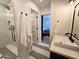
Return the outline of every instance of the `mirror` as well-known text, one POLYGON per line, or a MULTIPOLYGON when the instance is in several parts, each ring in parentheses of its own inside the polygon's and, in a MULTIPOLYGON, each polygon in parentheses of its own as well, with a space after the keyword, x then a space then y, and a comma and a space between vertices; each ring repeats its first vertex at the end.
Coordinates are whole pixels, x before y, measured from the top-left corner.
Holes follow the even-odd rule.
POLYGON ((31 10, 31 14, 32 26, 32 32, 33 42, 38 42, 38 13, 32 9, 31 10))
POLYGON ((14 19, 13 8, 12 7, 11 0, 0 0, 0 58, 5 59, 16 59, 17 58, 17 54, 16 56, 17 52, 14 51, 17 49, 16 46, 16 39, 15 32, 14 19))

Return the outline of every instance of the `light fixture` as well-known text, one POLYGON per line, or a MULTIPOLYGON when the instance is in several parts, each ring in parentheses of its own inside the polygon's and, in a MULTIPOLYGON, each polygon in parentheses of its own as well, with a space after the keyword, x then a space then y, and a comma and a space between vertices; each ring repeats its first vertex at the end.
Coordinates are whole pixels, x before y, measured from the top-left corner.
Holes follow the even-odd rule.
POLYGON ((43 0, 40 0, 41 3, 43 0))

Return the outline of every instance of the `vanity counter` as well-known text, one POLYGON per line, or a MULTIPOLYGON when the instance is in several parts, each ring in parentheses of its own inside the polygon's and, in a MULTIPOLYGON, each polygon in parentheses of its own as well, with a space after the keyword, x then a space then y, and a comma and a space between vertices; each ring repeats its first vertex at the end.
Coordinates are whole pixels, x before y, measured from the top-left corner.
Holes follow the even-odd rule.
POLYGON ((60 35, 54 35, 53 40, 52 38, 52 42, 50 48, 50 52, 53 52, 62 56, 69 57, 67 58, 74 59, 79 59, 79 48, 77 51, 75 50, 70 49, 62 47, 55 45, 57 43, 61 44, 65 44, 76 47, 78 48, 79 46, 78 47, 75 43, 71 43, 71 42, 68 38, 68 37, 60 35))

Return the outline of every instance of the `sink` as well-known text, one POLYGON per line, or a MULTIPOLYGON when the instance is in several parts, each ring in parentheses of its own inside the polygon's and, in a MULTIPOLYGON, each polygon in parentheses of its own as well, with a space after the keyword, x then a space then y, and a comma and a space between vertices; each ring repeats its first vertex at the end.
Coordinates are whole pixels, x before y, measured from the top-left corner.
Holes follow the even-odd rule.
POLYGON ((66 44, 65 42, 65 44, 61 42, 57 43, 59 42, 56 42, 53 44, 59 47, 69 49, 75 51, 79 51, 79 46, 78 46, 74 43, 69 44, 69 43, 66 44))

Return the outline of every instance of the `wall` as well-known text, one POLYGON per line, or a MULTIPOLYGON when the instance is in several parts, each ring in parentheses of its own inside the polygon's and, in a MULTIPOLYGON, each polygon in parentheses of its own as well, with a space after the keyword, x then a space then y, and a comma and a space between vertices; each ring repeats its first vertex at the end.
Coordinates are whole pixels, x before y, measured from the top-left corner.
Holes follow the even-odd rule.
MULTIPOLYGON (((76 37, 79 38, 79 5, 77 5, 75 14, 75 18, 74 25, 73 34, 76 34, 76 37)), ((76 4, 79 3, 79 0, 77 0, 76 4)))
MULTIPOLYGON (((68 3, 64 3, 66 2, 60 3, 60 2, 55 0, 51 0, 51 38, 52 38, 54 34, 58 34, 65 35, 65 33, 71 33, 71 29, 73 17, 74 7, 79 1, 79 0, 77 0, 71 5, 68 3), (58 21, 60 22, 57 22, 58 21)), ((76 11, 77 10, 75 17, 76 16, 75 20, 76 19, 79 19, 78 12, 79 9, 77 7, 76 11)), ((75 28, 74 31, 77 31, 78 29, 79 28, 75 28)), ((77 20, 77 22, 78 22, 78 21, 77 20)))
POLYGON ((55 33, 63 35, 65 35, 65 33, 67 33, 71 31, 71 24, 73 13, 73 6, 71 5, 69 5, 69 3, 62 2, 54 0, 51 0, 51 39, 52 37, 55 33), (57 22, 58 21, 60 22, 57 22))
MULTIPOLYGON (((15 21, 17 22, 16 26, 17 24, 17 32, 19 29, 19 23, 20 13, 22 10, 30 15, 29 16, 28 18, 31 19, 31 9, 32 9, 39 13, 39 16, 40 15, 39 11, 40 13, 40 11, 37 5, 36 7, 36 3, 35 5, 31 0, 22 0, 24 1, 20 0, 15 0, 17 1, 14 0, 14 4, 15 8, 13 9, 15 9, 15 13, 18 13, 15 15, 19 15, 15 18, 19 19, 15 21), (19 1, 19 2, 18 3, 18 1, 19 1)), ((39 32, 38 37, 40 41, 41 38, 41 29, 40 31, 41 28, 39 24, 39 32)), ((41 21, 39 20, 38 23, 40 24, 41 21)), ((28 23, 32 21, 30 19, 28 23)), ((31 32, 30 30, 28 31, 31 32)), ((39 17, 40 20, 40 16, 39 17)), ((30 23, 29 25, 31 25, 30 23)), ((30 29, 32 28, 28 28, 30 29)))
MULTIPOLYGON (((27 45, 27 36, 26 33, 28 33, 28 35, 32 35, 32 29, 31 29, 31 9, 35 10, 35 11, 39 12, 39 8, 36 6, 37 5, 32 2, 31 0, 12 0, 13 3, 13 7, 14 7, 14 14, 15 14, 15 25, 16 25, 16 32, 17 32, 17 42, 19 42, 19 28, 20 28, 20 18, 23 18, 21 20, 22 21, 22 25, 21 26, 23 27, 21 28, 21 35, 23 36, 21 37, 21 42, 23 46, 22 46, 22 48, 21 48, 21 45, 18 44, 18 53, 21 59, 26 59, 27 58, 27 59, 30 59, 28 58, 28 55, 27 55, 28 53, 25 53, 25 51, 28 52, 25 47, 29 46, 27 45), (21 15, 21 10, 23 12, 23 15, 21 15), (27 13, 27 16, 25 16, 25 13, 27 13), (27 23, 27 26, 26 26, 27 23), (24 47, 24 46, 26 46, 24 47), (20 49, 21 48, 21 49, 20 49)), ((31 49, 29 49, 29 52, 31 49)))
MULTIPOLYGON (((30 10, 30 16, 31 16, 31 9, 32 9, 38 13, 38 25, 39 23, 38 28, 38 39, 40 43, 41 41, 41 22, 40 18, 41 20, 40 13, 40 9, 34 2, 30 1, 29 1, 27 5, 30 10)), ((30 18, 31 18, 31 17, 30 17, 30 18)))
MULTIPOLYGON (((29 15, 27 25, 29 26, 28 31, 30 35, 31 33, 31 9, 35 10, 35 11, 39 12, 39 8, 30 0, 13 0, 14 6, 15 15, 17 28, 17 34, 19 34, 19 30, 18 32, 19 28, 19 26, 20 14, 22 10, 23 12, 28 14, 29 15)), ((24 18, 26 18, 25 15, 24 18)), ((25 21, 26 23, 26 20, 25 21)), ((24 29, 24 31, 25 31, 25 30, 24 29)))
POLYGON ((38 39, 40 43, 41 41, 41 18, 40 13, 40 9, 37 5, 32 2, 30 2, 26 5, 28 5, 29 8, 30 6, 30 11, 32 9, 38 13, 38 25, 39 23, 38 28, 38 39))

